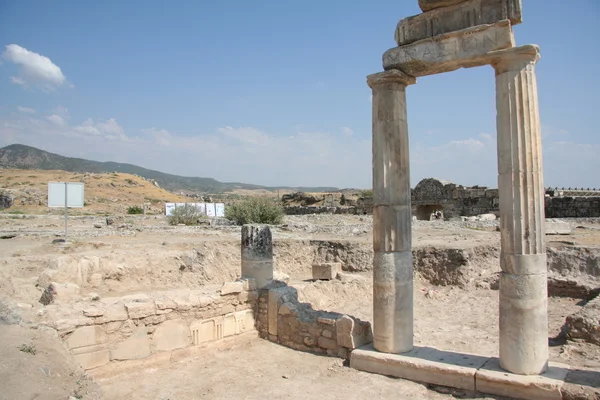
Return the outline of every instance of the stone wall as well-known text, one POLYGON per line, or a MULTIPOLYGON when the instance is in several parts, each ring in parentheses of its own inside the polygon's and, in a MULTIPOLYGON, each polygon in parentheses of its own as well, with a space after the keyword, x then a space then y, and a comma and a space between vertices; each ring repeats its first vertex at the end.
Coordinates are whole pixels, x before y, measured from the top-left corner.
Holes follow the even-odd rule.
POLYGON ((355 318, 347 315, 331 312, 313 310, 310 304, 299 302, 296 289, 279 282, 274 282, 270 287, 259 292, 257 315, 257 328, 261 337, 294 349, 314 353, 343 358, 347 358, 352 350, 372 341, 372 332, 370 323, 355 318))
POLYGON ((551 197, 547 196, 545 200, 545 206, 546 218, 591 218, 600 217, 600 197, 551 197))
POLYGON ((422 220, 429 220, 429 214, 437 208, 441 209, 445 218, 449 218, 463 216, 473 216, 490 213, 499 214, 499 197, 497 189, 489 189, 485 187, 473 186, 475 187, 466 187, 449 182, 432 178, 421 180, 412 191, 411 199, 413 215, 422 220))
POLYGON ((220 291, 209 292, 197 290, 183 290, 131 295, 121 297, 97 299, 90 298, 72 303, 47 304, 45 311, 44 324, 57 330, 76 360, 86 370, 96 368, 111 362, 144 359, 157 354, 168 353, 176 350, 194 346, 255 330, 255 321, 254 317, 258 295, 252 280, 225 283, 220 291))
POLYGON ((372 207, 362 206, 336 207, 314 206, 287 206, 283 208, 286 215, 296 215, 319 214, 340 214, 359 215, 372 214, 372 207))

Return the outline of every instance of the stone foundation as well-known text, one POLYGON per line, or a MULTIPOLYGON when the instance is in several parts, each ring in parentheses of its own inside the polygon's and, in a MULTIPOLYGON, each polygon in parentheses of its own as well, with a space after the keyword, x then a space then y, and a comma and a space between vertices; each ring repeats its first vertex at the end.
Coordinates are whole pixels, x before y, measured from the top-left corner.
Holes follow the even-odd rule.
POLYGON ((182 290, 133 295, 95 300, 88 299, 69 304, 53 304, 46 306, 45 324, 57 330, 76 360, 87 370, 99 367, 110 362, 145 359, 154 355, 203 344, 255 330, 255 311, 258 297, 253 280, 225 283, 220 291, 182 290))
POLYGON ((313 310, 310 304, 299 302, 296 289, 276 281, 272 286, 259 292, 257 315, 257 327, 260 337, 297 350, 336 357, 347 358, 352 350, 372 341, 372 333, 370 323, 347 315, 331 312, 313 310))

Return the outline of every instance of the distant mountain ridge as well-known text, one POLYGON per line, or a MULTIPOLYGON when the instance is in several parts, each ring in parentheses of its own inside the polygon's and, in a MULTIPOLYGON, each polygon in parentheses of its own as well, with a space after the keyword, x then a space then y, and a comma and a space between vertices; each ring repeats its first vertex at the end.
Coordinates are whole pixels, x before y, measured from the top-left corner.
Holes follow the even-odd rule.
POLYGON ((233 182, 221 182, 211 178, 178 176, 144 168, 132 164, 112 162, 101 162, 77 158, 67 157, 45 151, 34 147, 18 144, 12 144, 0 149, 0 168, 24 169, 57 170, 73 172, 86 172, 95 173, 118 172, 133 174, 149 179, 153 179, 162 187, 170 191, 187 191, 205 193, 222 193, 232 191, 236 189, 255 190, 292 190, 308 192, 328 192, 340 190, 334 187, 270 187, 258 185, 233 182))

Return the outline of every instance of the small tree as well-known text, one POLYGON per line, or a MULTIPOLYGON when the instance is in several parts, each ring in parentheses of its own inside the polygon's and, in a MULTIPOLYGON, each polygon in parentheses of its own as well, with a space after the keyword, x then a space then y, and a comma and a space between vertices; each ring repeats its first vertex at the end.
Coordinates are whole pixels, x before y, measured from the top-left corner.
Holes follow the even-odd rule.
POLYGON ((248 199, 235 203, 227 207, 225 211, 225 217, 238 225, 242 225, 252 223, 257 223, 274 225, 279 224, 283 221, 284 213, 283 207, 277 202, 267 198, 248 198, 248 199))
POLYGON ((190 225, 194 225, 198 224, 199 220, 205 219, 207 217, 201 213, 200 209, 193 205, 189 204, 185 204, 182 206, 177 206, 172 209, 171 213, 168 217, 168 221, 170 225, 176 225, 181 224, 190 225))
POLYGON ((130 206, 129 208, 128 206, 127 213, 130 214, 143 214, 143 210, 142 207, 138 206, 130 206))

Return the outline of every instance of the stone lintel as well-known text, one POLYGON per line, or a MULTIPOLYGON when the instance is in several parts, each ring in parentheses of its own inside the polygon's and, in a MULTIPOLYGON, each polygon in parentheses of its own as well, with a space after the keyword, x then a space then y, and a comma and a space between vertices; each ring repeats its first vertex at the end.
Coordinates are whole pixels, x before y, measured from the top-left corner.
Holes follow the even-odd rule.
POLYGON ((419 0, 419 6, 423 12, 425 12, 444 7, 453 6, 470 0, 419 0))
POLYGON ((489 57, 489 63, 496 71, 496 76, 511 71, 517 71, 521 70, 528 65, 537 63, 541 57, 540 53, 540 49, 538 45, 533 44, 508 49, 490 52, 487 56, 489 57))
POLYGON ((377 85, 389 83, 399 83, 406 86, 411 85, 416 83, 416 77, 409 75, 402 71, 393 69, 382 72, 373 74, 367 76, 367 81, 368 85, 372 88, 377 85))
POLYGON ((497 23, 473 27, 426 39, 404 46, 392 48, 383 54, 383 70, 397 69, 413 76, 417 77, 452 71, 462 68, 468 68, 486 65, 490 63, 489 52, 513 48, 515 44, 511 23, 507 19, 497 23))
POLYGON ((515 25, 522 22, 522 13, 521 0, 468 0, 452 6, 439 8, 417 15, 405 18, 399 21, 395 34, 395 39, 398 46, 406 45, 420 40, 429 38, 455 31, 486 24, 494 24, 502 20, 510 20, 511 24, 515 25))

